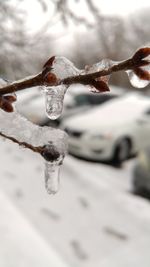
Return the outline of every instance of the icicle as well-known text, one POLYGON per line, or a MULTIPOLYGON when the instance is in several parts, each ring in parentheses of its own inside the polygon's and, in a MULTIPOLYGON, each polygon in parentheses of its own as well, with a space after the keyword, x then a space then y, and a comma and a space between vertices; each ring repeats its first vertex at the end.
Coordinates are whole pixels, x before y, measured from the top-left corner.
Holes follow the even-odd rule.
POLYGON ((150 82, 149 80, 145 80, 141 79, 131 70, 127 71, 126 71, 128 75, 130 82, 133 87, 139 88, 143 88, 147 86, 150 82))
POLYGON ((54 194, 58 191, 59 187, 59 183, 60 177, 59 179, 60 173, 60 166, 62 165, 64 157, 64 153, 60 153, 60 151, 58 151, 56 146, 52 143, 54 142, 49 142, 46 146, 45 144, 44 150, 42 156, 44 157, 45 161, 45 187, 48 193, 50 194, 54 194))
POLYGON ((60 167, 62 164, 64 156, 64 154, 61 154, 57 151, 52 143, 49 143, 49 144, 45 146, 45 153, 44 151, 43 156, 45 159, 45 187, 48 193, 50 194, 54 194, 58 191, 59 187, 60 173, 60 167))
POLYGON ((58 160, 56 160, 52 162, 48 161, 45 161, 45 187, 47 191, 49 194, 53 194, 57 193, 58 189, 59 189, 60 173, 60 166, 57 161, 58 160))
POLYGON ((61 86, 51 87, 45 87, 45 97, 46 113, 48 117, 52 120, 54 120, 58 118, 61 114, 63 109, 63 102, 65 93, 67 89, 68 88, 64 85, 59 85, 61 86))
MULTIPOLYGON (((58 118, 61 114, 63 109, 63 102, 65 93, 68 87, 69 86, 65 85, 62 84, 58 86, 44 86, 44 89, 46 101, 46 113, 48 117, 52 120, 54 120, 58 118)), ((58 56, 54 57, 53 58, 52 62, 50 59, 50 71, 47 71, 46 69, 46 74, 48 77, 48 73, 50 74, 54 74, 57 80, 60 80, 65 78, 71 76, 77 75, 81 73, 81 71, 75 67, 73 63, 66 58, 64 57, 56 57, 58 56)), ((49 61, 48 61, 45 66, 45 69, 48 68, 49 61)))

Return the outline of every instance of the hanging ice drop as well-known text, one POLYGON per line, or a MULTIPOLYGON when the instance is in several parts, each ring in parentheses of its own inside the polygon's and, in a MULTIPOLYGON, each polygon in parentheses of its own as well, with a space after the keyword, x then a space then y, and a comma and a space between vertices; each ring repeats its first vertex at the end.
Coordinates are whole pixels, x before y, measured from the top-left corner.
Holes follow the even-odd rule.
POLYGON ((45 187, 47 191, 49 194, 53 194, 57 193, 57 192, 59 188, 59 182, 60 178, 59 180, 60 170, 60 166, 57 161, 49 162, 51 161, 45 161, 45 187))
MULTIPOLYGON (((147 86, 150 82, 150 63, 146 65, 133 70, 130 70, 126 71, 128 75, 131 85, 137 88, 143 88, 147 86)), ((148 61, 149 63, 150 61, 150 56, 149 56, 144 59, 148 61)))
POLYGON ((133 87, 139 88, 143 88, 147 86, 150 82, 149 80, 145 80, 141 79, 131 70, 127 71, 126 71, 128 75, 130 82, 133 87))
POLYGON ((45 95, 46 109, 46 113, 48 117, 52 120, 54 120, 58 118, 61 114, 63 109, 63 103, 64 97, 66 90, 67 89, 65 85, 59 85, 61 86, 51 87, 45 87, 45 95))

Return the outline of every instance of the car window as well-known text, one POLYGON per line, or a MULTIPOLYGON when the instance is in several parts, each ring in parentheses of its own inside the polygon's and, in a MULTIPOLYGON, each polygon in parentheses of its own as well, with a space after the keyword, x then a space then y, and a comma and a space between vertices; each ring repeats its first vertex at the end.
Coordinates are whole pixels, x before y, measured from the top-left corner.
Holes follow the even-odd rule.
POLYGON ((106 95, 103 94, 99 95, 94 95, 94 94, 90 96, 90 102, 92 105, 96 105, 101 104, 105 102, 114 98, 115 98, 115 95, 108 95, 110 94, 106 95))
POLYGON ((75 95, 75 100, 76 106, 84 105, 88 105, 89 103, 89 99, 87 94, 81 94, 76 96, 75 95))
POLYGON ((103 94, 80 94, 75 97, 76 106, 87 105, 98 105, 103 103, 107 101, 117 97, 117 95, 107 94, 109 95, 103 94))

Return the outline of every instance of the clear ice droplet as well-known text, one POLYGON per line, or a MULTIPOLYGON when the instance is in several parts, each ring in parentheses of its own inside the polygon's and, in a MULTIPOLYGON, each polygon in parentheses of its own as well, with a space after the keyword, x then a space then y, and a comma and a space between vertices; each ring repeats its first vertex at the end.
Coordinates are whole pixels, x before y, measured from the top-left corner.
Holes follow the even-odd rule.
POLYGON ((58 189, 59 189, 60 173, 60 163, 59 165, 57 161, 49 162, 51 161, 45 161, 45 187, 47 191, 49 194, 53 194, 57 193, 58 189))
POLYGON ((63 105, 64 97, 67 87, 64 85, 59 85, 61 86, 51 87, 45 87, 45 97, 46 113, 48 117, 52 120, 54 120, 58 118, 61 114, 63 109, 63 105))
POLYGON ((150 82, 149 80, 145 80, 141 79, 131 70, 127 71, 126 71, 128 75, 130 82, 133 87, 139 88, 143 88, 147 86, 150 82))

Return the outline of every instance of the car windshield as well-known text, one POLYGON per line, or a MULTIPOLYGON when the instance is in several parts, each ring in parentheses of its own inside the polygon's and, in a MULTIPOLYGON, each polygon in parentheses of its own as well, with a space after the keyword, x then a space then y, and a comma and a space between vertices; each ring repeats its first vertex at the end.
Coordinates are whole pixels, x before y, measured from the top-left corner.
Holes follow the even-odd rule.
POLYGON ((96 105, 101 104, 116 97, 117 97, 117 95, 107 94, 109 95, 103 94, 104 95, 93 94, 89 95, 91 94, 80 94, 75 97, 75 100, 76 106, 87 105, 96 105))

